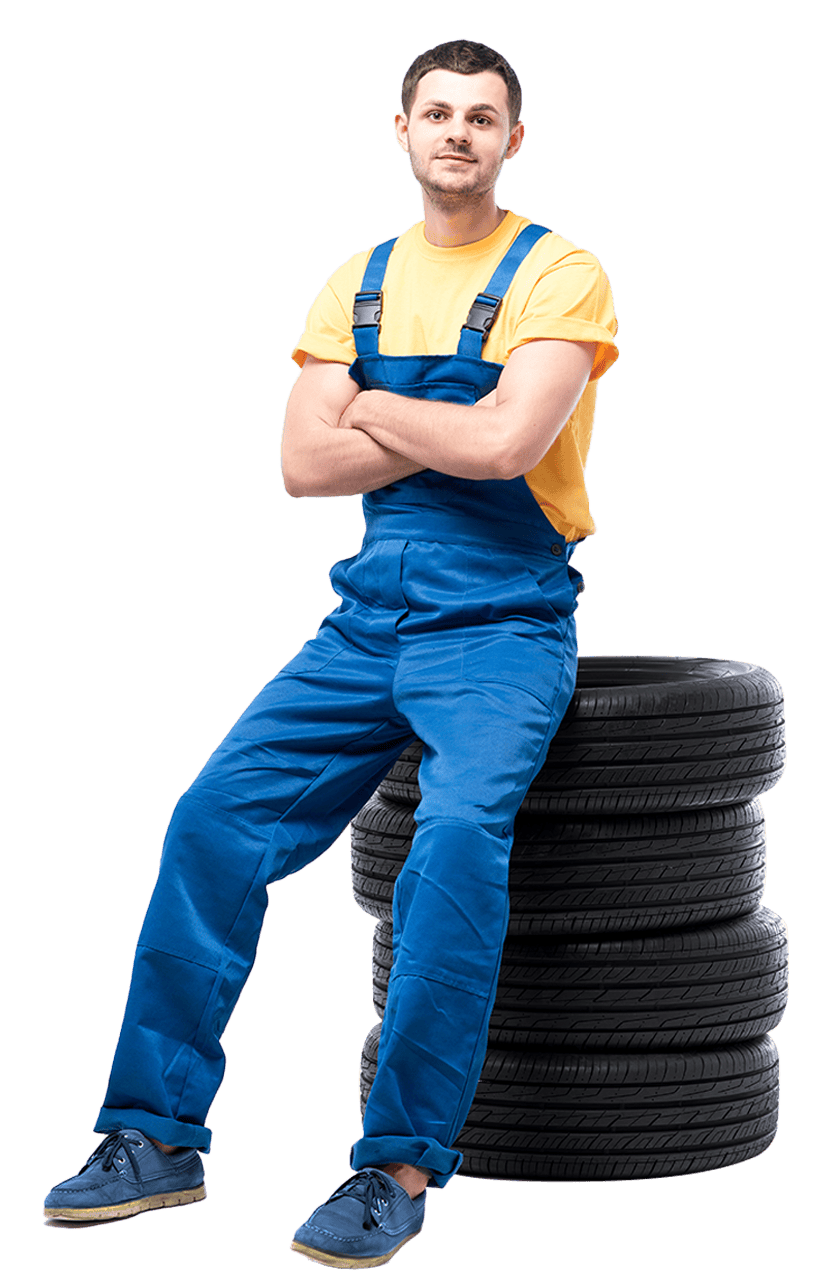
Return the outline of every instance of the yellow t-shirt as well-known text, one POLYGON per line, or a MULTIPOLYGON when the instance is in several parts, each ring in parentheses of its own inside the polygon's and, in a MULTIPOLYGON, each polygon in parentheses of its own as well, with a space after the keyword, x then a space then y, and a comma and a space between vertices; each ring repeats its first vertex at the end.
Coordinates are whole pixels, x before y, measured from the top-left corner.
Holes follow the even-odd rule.
MULTIPOLYGON (((583 475, 592 430, 597 380, 618 357, 614 339, 617 329, 609 283, 597 259, 554 233, 541 238, 520 265, 482 349, 483 359, 504 365, 513 351, 526 342, 539 339, 560 339, 597 343, 590 379, 571 417, 542 461, 524 477, 549 522, 570 542, 594 532, 583 475)), ((379 344, 380 353, 394 356, 455 353, 462 325, 477 294, 483 291, 509 246, 530 220, 509 212, 491 236, 471 244, 449 248, 429 244, 421 222, 399 237, 391 253, 383 285, 383 306, 379 344)), ((351 328, 354 296, 360 289, 370 250, 357 254, 335 272, 311 308, 306 327, 292 357, 301 365, 308 354, 320 359, 350 364, 357 357, 351 328)))

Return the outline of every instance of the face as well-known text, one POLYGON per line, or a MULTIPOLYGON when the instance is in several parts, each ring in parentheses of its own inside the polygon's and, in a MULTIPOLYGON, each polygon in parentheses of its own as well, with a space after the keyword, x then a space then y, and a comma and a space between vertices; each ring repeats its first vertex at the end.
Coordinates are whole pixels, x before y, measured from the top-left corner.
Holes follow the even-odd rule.
POLYGON ((474 199, 493 189, 504 160, 514 155, 522 142, 523 126, 519 123, 512 131, 509 124, 507 88, 502 77, 492 72, 464 75, 444 70, 433 70, 419 80, 409 116, 396 116, 397 138, 410 156, 414 175, 436 204, 455 204, 474 199))

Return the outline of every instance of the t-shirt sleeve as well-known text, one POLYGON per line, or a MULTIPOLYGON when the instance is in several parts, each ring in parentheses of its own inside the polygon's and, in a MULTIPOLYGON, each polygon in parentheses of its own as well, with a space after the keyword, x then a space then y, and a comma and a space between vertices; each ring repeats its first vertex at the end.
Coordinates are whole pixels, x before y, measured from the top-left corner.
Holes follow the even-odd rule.
POLYGON ((527 303, 516 326, 508 354, 527 342, 539 339, 558 339, 597 343, 590 381, 598 379, 617 360, 618 350, 614 340, 617 327, 609 281, 596 258, 585 251, 577 250, 568 254, 545 270, 531 290, 527 303))
POLYGON ((357 356, 352 333, 353 298, 360 285, 368 254, 363 252, 349 261, 332 276, 311 307, 303 333, 291 357, 301 366, 308 354, 322 360, 351 364, 357 356))

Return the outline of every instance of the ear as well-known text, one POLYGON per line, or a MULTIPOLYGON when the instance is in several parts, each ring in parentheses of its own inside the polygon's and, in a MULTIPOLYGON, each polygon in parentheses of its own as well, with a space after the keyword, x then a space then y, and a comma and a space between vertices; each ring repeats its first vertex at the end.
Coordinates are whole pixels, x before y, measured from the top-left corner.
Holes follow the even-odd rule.
POLYGON ((518 151, 522 143, 524 135, 524 125, 519 121, 513 130, 512 130, 505 156, 506 160, 512 158, 518 151))
POLYGON ((403 114, 398 114, 395 118, 395 125, 398 142, 407 153, 409 149, 408 142, 408 122, 407 117, 403 114))

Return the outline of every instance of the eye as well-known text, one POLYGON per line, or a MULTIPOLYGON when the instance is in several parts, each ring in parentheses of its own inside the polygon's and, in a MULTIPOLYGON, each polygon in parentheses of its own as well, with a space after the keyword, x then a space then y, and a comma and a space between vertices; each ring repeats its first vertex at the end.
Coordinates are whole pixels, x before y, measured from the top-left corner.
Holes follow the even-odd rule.
POLYGON ((489 118, 480 116, 481 117, 476 117, 474 123, 485 126, 489 125, 491 122, 489 118))
POLYGON ((444 114, 439 110, 435 109, 429 112, 428 111, 426 118, 430 118, 429 119, 437 117, 442 118, 444 114))

